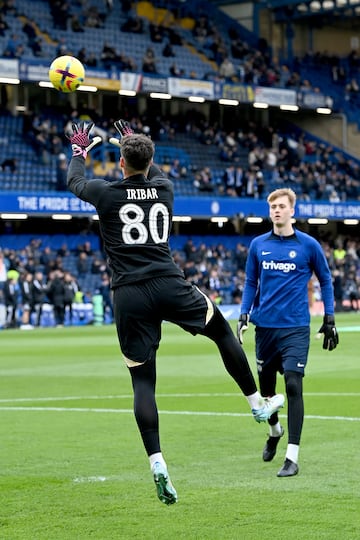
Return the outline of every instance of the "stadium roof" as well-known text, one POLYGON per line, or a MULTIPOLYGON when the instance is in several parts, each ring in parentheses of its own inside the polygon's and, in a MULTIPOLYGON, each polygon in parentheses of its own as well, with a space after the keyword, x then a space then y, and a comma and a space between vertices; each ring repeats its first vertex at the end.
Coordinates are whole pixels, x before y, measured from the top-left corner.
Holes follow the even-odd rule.
MULTIPOLYGON (((259 0, 253 3, 259 8, 270 9, 273 13, 277 22, 293 20, 310 19, 318 23, 333 20, 346 20, 358 25, 356 19, 360 14, 360 2, 355 0, 307 0, 300 2, 297 0, 259 0)), ((210 0, 219 7, 229 5, 249 3, 247 0, 210 0)))

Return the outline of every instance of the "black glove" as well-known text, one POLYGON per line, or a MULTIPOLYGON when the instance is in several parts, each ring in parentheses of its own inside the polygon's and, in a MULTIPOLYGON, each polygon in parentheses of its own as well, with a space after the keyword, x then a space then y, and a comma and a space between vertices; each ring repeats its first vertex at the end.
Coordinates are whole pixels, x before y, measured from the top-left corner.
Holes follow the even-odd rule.
MULTIPOLYGON (((134 134, 134 132, 129 122, 121 119, 114 122, 114 126, 119 133, 121 138, 128 136, 134 134)), ((121 147, 121 139, 120 140, 114 137, 110 137, 109 141, 110 143, 115 145, 116 146, 121 147)))
POLYGON ((244 313, 240 315, 239 320, 237 324, 237 336, 239 341, 242 346, 243 344, 243 334, 248 328, 249 319, 249 315, 244 313))
POLYGON ((86 159, 88 152, 95 146, 102 142, 101 136, 97 136, 92 139, 89 138, 90 133, 94 126, 94 123, 90 122, 87 126, 83 121, 79 124, 73 123, 72 126, 73 133, 67 136, 71 143, 72 144, 73 156, 81 156, 86 159))
POLYGON ((339 342, 339 338, 337 330, 335 326, 335 320, 333 315, 324 315, 322 327, 318 330, 318 334, 324 334, 323 345, 323 349, 331 351, 336 348, 339 342))

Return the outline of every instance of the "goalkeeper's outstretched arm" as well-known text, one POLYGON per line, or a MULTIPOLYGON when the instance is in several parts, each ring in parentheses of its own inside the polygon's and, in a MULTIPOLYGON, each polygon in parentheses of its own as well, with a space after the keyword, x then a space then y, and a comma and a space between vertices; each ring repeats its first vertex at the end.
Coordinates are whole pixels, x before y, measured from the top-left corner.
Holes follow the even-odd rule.
MULTIPOLYGON (((120 135, 120 140, 115 137, 110 137, 109 142, 114 145, 121 149, 121 142, 122 138, 133 135, 134 132, 129 122, 121 119, 114 122, 114 126, 120 135)), ((152 163, 149 169, 147 177, 149 180, 155 177, 161 176, 166 177, 165 173, 162 170, 158 165, 152 163)))

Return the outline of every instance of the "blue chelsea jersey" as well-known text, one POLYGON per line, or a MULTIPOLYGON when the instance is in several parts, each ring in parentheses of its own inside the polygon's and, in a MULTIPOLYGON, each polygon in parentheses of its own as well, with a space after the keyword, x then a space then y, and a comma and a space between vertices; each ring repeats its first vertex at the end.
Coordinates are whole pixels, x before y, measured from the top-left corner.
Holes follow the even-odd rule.
POLYGON ((329 314, 334 314, 334 302, 331 272, 321 246, 314 238, 305 233, 295 230, 293 235, 286 237, 276 235, 272 232, 261 235, 253 240, 250 245, 246 266, 246 278, 241 308, 241 313, 250 313, 250 321, 259 327, 280 328, 303 326, 309 326, 310 318, 308 298, 308 283, 314 272, 319 281, 324 305, 324 313, 329 314))

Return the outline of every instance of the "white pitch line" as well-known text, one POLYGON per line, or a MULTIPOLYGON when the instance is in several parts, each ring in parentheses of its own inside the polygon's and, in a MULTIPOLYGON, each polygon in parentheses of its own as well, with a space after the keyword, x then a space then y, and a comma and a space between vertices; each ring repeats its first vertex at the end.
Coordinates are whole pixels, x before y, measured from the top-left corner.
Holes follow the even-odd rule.
POLYGON ((118 480, 122 478, 119 476, 111 476, 107 477, 103 476, 90 476, 88 477, 75 477, 73 480, 74 483, 86 483, 103 482, 111 480, 118 480))
MULTIPOLYGON (((133 414, 133 409, 116 409, 94 408, 76 408, 72 407, 68 408, 58 407, 0 407, 0 411, 26 411, 35 412, 70 412, 93 413, 133 414)), ((177 411, 159 410, 159 413, 163 415, 197 416, 231 417, 247 417, 252 415, 248 413, 215 412, 213 411, 177 411)), ((356 422, 360 421, 360 417, 327 416, 305 415, 305 419, 335 420, 356 422)), ((285 415, 278 415, 281 417, 285 417, 285 415)))
MULTIPOLYGON (((59 396, 37 397, 11 398, 6 398, 0 399, 0 403, 10 403, 33 402, 71 401, 92 400, 128 399, 133 399, 133 394, 123 394, 121 395, 112 395, 102 396, 98 395, 80 396, 59 396)), ((162 394, 157 394, 157 398, 190 398, 213 397, 245 397, 240 393, 164 393, 162 394)), ((305 392, 303 396, 328 397, 360 397, 360 393, 350 392, 344 392, 340 393, 334 392, 305 392)))
POLYGON ((105 399, 103 400, 114 399, 126 399, 134 397, 130 394, 126 395, 122 395, 96 396, 62 396, 44 397, 12 398, 0 399, 0 403, 5 403, 12 402, 16 403, 25 402, 42 402, 61 401, 65 401, 94 400, 98 400, 105 399))

